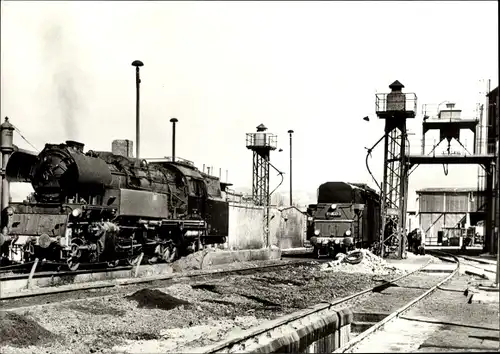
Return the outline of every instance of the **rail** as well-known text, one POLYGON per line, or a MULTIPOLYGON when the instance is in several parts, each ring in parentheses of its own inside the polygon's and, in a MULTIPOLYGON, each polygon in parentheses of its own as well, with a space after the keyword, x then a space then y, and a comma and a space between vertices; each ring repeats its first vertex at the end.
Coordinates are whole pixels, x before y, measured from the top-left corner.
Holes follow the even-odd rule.
POLYGON ((451 274, 441 281, 416 298, 412 300, 383 319, 360 334, 340 348, 334 351, 334 353, 343 353, 351 349, 356 345, 365 340, 372 334, 379 330, 384 326, 397 318, 411 307, 434 292, 458 273, 460 265, 460 261, 456 256, 442 252, 431 252, 437 254, 443 254, 453 259, 456 263, 456 267, 451 274))
MULTIPOLYGON (((251 271, 257 271, 263 269, 277 268, 295 265, 309 264, 312 260, 300 260, 298 261, 288 261, 283 263, 260 266, 243 267, 234 269, 224 270, 219 269, 205 270, 206 271, 199 270, 184 272, 166 274, 141 278, 135 278, 113 279, 99 282, 99 284, 95 283, 84 283, 77 285, 72 284, 69 286, 49 287, 30 291, 13 293, 0 296, 0 301, 9 300, 55 294, 80 291, 84 291, 94 289, 111 288, 115 287, 166 280, 171 280, 183 278, 192 278, 201 277, 209 275, 230 274, 251 271)), ((45 276, 49 278, 55 274, 45 276)), ((54 272, 57 277, 58 273, 54 272)))
POLYGON ((383 283, 348 296, 333 302, 322 302, 323 306, 317 306, 288 315, 269 322, 266 324, 257 328, 250 329, 240 334, 226 340, 204 348, 203 353, 208 354, 208 353, 227 352, 234 346, 246 341, 250 340, 255 337, 270 331, 274 330, 291 322, 304 318, 321 311, 344 303, 350 300, 379 289, 403 279, 422 270, 430 264, 431 260, 429 260, 426 264, 419 268, 402 276, 392 280, 387 281, 383 283))

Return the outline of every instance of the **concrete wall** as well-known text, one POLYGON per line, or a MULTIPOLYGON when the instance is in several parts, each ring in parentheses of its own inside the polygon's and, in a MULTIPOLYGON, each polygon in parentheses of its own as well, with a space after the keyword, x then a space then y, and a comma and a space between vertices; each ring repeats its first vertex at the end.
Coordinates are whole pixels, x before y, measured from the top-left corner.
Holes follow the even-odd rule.
MULTIPOLYGON (((229 228, 228 247, 233 250, 258 249, 266 246, 264 236, 264 212, 263 208, 249 204, 231 202, 229 208, 229 228)), ((270 208, 270 244, 278 247, 284 249, 303 247, 305 238, 306 222, 306 217, 300 211, 295 208, 270 208)))
POLYGON ((234 203, 230 203, 229 208, 229 227, 228 246, 230 250, 258 249, 264 247, 264 219, 263 221, 264 212, 263 208, 247 204, 234 203))
POLYGON ((306 229, 306 216, 295 208, 272 208, 271 211, 270 232, 271 236, 271 244, 275 245, 282 249, 286 249, 303 247, 304 245, 306 229))

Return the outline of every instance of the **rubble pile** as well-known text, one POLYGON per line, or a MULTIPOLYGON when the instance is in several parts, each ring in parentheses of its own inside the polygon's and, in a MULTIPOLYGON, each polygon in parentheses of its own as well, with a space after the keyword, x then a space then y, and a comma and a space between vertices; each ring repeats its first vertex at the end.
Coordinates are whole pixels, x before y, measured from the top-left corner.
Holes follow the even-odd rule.
POLYGON ((335 260, 321 265, 321 271, 330 271, 352 273, 380 274, 387 275, 403 274, 403 271, 389 264, 383 259, 377 256, 368 250, 364 249, 361 249, 352 251, 347 254, 338 254, 335 260), (345 258, 358 252, 362 254, 362 258, 360 262, 356 264, 349 264, 345 258))
POLYGON ((10 312, 0 312, 0 346, 9 345, 16 347, 27 347, 36 345, 56 339, 56 335, 38 324, 37 322, 30 318, 22 315, 10 312))
POLYGON ((189 305, 189 302, 176 298, 170 295, 156 289, 142 289, 125 298, 137 301, 139 308, 156 308, 166 310, 170 310, 178 306, 185 305, 189 305))
POLYGON ((187 271, 198 270, 202 269, 202 265, 204 257, 208 253, 221 251, 220 249, 212 248, 207 248, 200 251, 192 253, 173 262, 172 265, 174 272, 180 272, 187 271))

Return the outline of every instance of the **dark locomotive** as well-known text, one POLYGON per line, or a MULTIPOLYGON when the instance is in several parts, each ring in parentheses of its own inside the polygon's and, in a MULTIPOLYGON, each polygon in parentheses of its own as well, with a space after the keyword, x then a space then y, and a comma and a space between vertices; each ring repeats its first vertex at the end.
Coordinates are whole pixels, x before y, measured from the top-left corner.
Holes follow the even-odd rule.
POLYGON ((314 247, 314 253, 316 257, 327 255, 333 257, 340 252, 345 253, 355 248, 365 248, 369 247, 378 241, 380 230, 380 197, 377 192, 365 184, 338 182, 326 182, 319 186, 317 194, 317 204, 309 205, 307 212, 307 238, 314 247))
POLYGON ((142 252, 144 259, 152 263, 160 261, 171 262, 187 254, 202 249, 205 245, 224 243, 228 234, 228 203, 221 197, 224 186, 218 178, 203 173, 184 160, 172 162, 166 159, 153 161, 132 158, 101 151, 83 151, 84 144, 68 140, 65 144, 48 144, 37 156, 17 151, 13 154, 5 171, 10 182, 30 182, 35 192, 24 202, 10 204, 3 212, 0 240, 1 257, 26 263, 37 259, 67 264, 70 269, 75 270, 83 263, 106 263, 111 267, 123 260, 131 264, 136 264, 142 252))

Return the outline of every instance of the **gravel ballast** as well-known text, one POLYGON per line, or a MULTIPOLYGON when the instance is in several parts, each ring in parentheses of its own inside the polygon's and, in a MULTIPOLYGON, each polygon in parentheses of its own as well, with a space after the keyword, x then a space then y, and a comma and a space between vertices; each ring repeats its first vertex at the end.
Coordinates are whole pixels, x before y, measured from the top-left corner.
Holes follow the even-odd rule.
MULTIPOLYGON (((289 266, 273 270, 245 275, 227 275, 195 282, 178 284, 156 289, 144 287, 123 294, 36 307, 11 312, 17 316, 14 321, 31 321, 33 330, 44 333, 46 340, 20 344, 14 340, 6 341, 0 337, 0 352, 5 353, 109 353, 113 351, 150 353, 183 352, 219 341, 231 334, 244 330, 264 322, 324 301, 332 301, 337 298, 346 296, 380 283, 373 274, 321 271, 318 264, 299 266, 289 266)), ((30 336, 28 328, 21 336, 30 336)))

